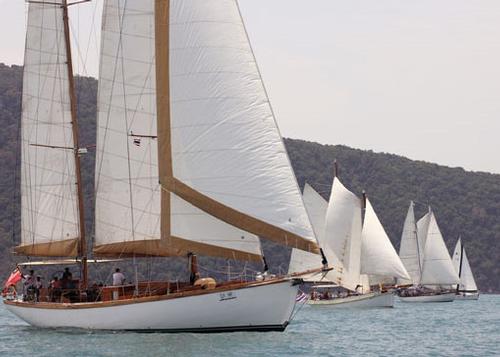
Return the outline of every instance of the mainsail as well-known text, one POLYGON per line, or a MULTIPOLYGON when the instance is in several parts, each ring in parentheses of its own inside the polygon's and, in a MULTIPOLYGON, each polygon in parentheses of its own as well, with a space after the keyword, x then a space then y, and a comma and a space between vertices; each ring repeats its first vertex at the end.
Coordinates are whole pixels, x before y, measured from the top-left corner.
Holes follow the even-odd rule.
POLYGON ((428 236, 429 226, 431 220, 431 216, 432 212, 429 206, 429 211, 421 218, 417 222, 417 236, 418 242, 417 246, 420 263, 420 267, 423 267, 423 263, 426 241, 428 236))
POLYGON ((422 271, 421 285, 450 285, 459 283, 459 279, 451 260, 449 253, 447 249, 433 212, 429 212, 429 221, 425 243, 422 271))
POLYGON ((33 256, 77 256, 80 233, 79 227, 80 223, 75 157, 76 145, 73 135, 72 121, 72 102, 70 96, 70 82, 72 78, 71 63, 68 57, 67 38, 65 32, 63 0, 54 0, 49 3, 33 2, 29 4, 23 77, 21 136, 21 245, 15 248, 16 253, 33 256))
POLYGON ((361 209, 361 200, 344 186, 337 177, 334 177, 333 184, 326 214, 325 227, 325 237, 327 237, 322 247, 332 251, 339 260, 342 267, 342 276, 341 285, 351 290, 355 290, 360 281, 361 247, 361 209))
POLYGON ((361 259, 361 273, 366 274, 370 276, 370 284, 374 284, 386 282, 388 278, 411 279, 403 265, 376 214, 369 200, 366 198, 365 213, 362 232, 361 259))
POLYGON ((104 255, 183 255, 188 252, 244 259, 258 259, 260 252, 257 235, 293 247, 317 253, 316 241, 300 193, 251 49, 236 0, 141 0, 113 1, 109 0, 104 3, 100 76, 98 100, 98 127, 96 173, 96 242, 94 253, 104 255))
POLYGON ((421 276, 421 266, 420 257, 422 250, 419 250, 419 243, 417 235, 417 226, 415 220, 414 207, 414 203, 411 201, 404 224, 401 239, 399 254, 399 256, 411 279, 406 279, 402 278, 398 279, 399 284, 419 284, 421 276))
POLYGON ((477 292, 478 289, 474 278, 471 269, 465 250, 460 237, 456 244, 454 252, 452 259, 455 270, 459 276, 460 282, 457 290, 460 292, 477 292))

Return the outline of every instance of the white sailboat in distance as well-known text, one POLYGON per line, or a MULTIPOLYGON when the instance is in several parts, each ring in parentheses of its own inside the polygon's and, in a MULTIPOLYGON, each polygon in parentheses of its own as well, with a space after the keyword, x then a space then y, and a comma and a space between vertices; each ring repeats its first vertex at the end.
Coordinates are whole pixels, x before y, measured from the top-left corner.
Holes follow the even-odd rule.
POLYGON ((455 294, 451 289, 453 285, 458 284, 458 276, 455 271, 448 251, 439 228, 434 214, 430 207, 428 212, 417 222, 415 229, 413 226, 415 221, 414 216, 413 201, 410 206, 403 230, 402 240, 400 248, 400 256, 405 265, 412 273, 412 279, 400 280, 400 284, 408 284, 409 281, 412 286, 400 290, 399 295, 401 301, 406 302, 450 302, 454 300, 455 294))
POLYGON ((478 300, 479 296, 479 291, 476 284, 465 250, 464 246, 460 237, 459 237, 454 250, 453 258, 452 258, 455 269, 458 274, 460 279, 460 283, 456 287, 456 293, 455 300, 478 300))
POLYGON ((192 282, 138 281, 129 285, 93 287, 87 276, 87 243, 85 231, 80 158, 85 152, 78 143, 78 122, 72 70, 68 6, 80 3, 63 0, 29 2, 23 88, 21 182, 21 244, 15 249, 18 254, 33 257, 57 257, 76 260, 81 268, 79 278, 70 281, 75 285, 50 297, 46 289, 41 290, 39 300, 17 298, 3 301, 7 309, 33 326, 118 330, 204 331, 284 330, 290 321, 298 288, 298 275, 275 277, 265 274, 250 281, 217 282, 211 277, 198 277, 196 254, 250 261, 262 261, 259 236, 315 254, 320 251, 281 137, 235 0, 105 0, 102 25, 101 61, 99 82, 95 184, 96 195, 94 257, 120 258, 190 256, 192 282))
MULTIPOLYGON (((304 188, 304 201, 307 208, 321 248, 333 268, 319 282, 317 274, 306 280, 314 283, 312 290, 336 290, 340 287, 347 291, 334 298, 322 299, 318 296, 309 300, 309 304, 315 306, 331 306, 347 308, 362 307, 393 307, 394 297, 392 292, 386 290, 383 285, 394 286, 394 278, 410 278, 392 245, 369 200, 364 196, 365 215, 363 225, 361 221, 361 212, 363 204, 359 198, 345 188, 337 177, 335 176, 329 203, 307 183, 304 188), (376 291, 370 291, 370 285, 375 285, 383 288, 376 291)), ((307 270, 315 265, 320 260, 320 256, 294 249, 292 253, 290 272, 307 270)))

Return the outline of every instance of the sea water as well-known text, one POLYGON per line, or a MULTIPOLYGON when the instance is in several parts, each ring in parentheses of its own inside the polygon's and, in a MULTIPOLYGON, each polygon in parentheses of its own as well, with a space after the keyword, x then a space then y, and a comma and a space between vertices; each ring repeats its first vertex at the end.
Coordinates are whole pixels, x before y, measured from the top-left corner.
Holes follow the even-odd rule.
POLYGON ((30 327, 5 310, 2 303, 0 309, 0 356, 216 356, 452 356, 500 356, 500 295, 481 295, 479 301, 456 301, 452 303, 433 303, 417 304, 396 302, 395 308, 344 310, 322 307, 303 306, 285 332, 258 333, 198 334, 135 333, 131 332, 97 332, 77 330, 38 329, 30 327))

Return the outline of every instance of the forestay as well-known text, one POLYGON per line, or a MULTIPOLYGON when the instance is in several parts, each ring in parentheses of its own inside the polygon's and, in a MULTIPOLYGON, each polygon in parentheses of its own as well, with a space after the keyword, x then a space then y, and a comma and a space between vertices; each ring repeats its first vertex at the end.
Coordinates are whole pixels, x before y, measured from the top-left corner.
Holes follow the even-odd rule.
POLYGON ((454 252, 452 259, 455 270, 459 275, 460 283, 458 289, 460 291, 474 292, 478 290, 475 280, 473 276, 469 262, 466 254, 465 249, 462 244, 460 237, 456 244, 454 252))
POLYGON ((421 285, 451 285, 459 283, 459 279, 454 267, 442 236, 433 213, 429 211, 429 222, 424 252, 424 256, 422 268, 422 274, 421 285))
POLYGON ((390 241, 369 200, 366 199, 365 213, 362 232, 361 257, 361 273, 370 275, 370 284, 377 284, 387 281, 383 277, 399 278, 409 280, 410 276, 403 265, 390 241))
POLYGON ((70 105, 68 73, 62 7, 56 4, 62 4, 62 0, 54 0, 46 4, 33 2, 29 3, 23 76, 21 135, 21 245, 15 248, 17 253, 34 256, 65 256, 78 256, 79 222, 77 200, 74 151, 75 147, 72 134, 72 123, 70 105))
POLYGON ((404 224, 402 233, 399 253, 399 257, 407 271, 411 279, 405 279, 401 278, 397 280, 399 284, 419 284, 421 276, 421 263, 419 259, 420 256, 419 251, 419 247, 417 233, 417 226, 415 220, 414 207, 414 203, 411 201, 404 224))
POLYGON ((125 1, 105 1, 103 22, 96 173, 96 252, 102 254, 183 255, 188 251, 221 256, 261 255, 256 234, 296 248, 317 252, 315 238, 251 50, 236 1, 156 0, 129 0, 125 1))

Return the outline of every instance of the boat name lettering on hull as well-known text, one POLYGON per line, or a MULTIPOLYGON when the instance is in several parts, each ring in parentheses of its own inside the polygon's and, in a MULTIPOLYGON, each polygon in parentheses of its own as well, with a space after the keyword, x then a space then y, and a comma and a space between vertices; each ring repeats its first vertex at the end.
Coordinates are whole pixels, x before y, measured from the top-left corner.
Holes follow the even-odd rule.
POLYGON ((237 296, 234 295, 233 292, 224 292, 219 294, 220 298, 219 301, 224 301, 233 300, 237 299, 237 296))

